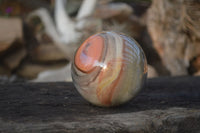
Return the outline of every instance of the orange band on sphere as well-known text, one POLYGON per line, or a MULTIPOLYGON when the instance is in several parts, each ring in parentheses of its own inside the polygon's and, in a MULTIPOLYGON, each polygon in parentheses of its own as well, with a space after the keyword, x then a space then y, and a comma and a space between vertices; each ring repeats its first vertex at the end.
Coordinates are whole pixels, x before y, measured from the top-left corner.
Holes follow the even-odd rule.
POLYGON ((86 73, 89 73, 95 66, 95 62, 100 60, 102 54, 104 43, 104 41, 102 37, 98 36, 92 36, 86 40, 79 48, 76 53, 75 58, 75 64, 77 68, 86 73))

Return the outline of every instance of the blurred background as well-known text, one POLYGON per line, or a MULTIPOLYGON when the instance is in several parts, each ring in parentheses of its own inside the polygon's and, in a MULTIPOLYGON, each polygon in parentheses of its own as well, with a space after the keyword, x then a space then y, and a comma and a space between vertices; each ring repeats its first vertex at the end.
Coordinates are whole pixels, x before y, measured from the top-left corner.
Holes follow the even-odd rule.
POLYGON ((134 38, 142 47, 146 55, 148 63, 148 78, 163 76, 175 76, 188 75, 195 76, 200 75, 200 0, 122 0, 34 0, 0 0, 0 83, 33 81, 34 82, 61 81, 71 81, 70 63, 76 50, 81 43, 91 35, 104 30, 110 30, 124 33, 134 38))

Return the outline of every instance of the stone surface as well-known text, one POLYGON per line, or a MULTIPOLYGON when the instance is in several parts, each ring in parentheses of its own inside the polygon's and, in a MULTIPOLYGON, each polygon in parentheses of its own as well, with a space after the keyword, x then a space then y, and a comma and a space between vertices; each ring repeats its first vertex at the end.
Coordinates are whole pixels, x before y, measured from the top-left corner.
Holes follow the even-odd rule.
POLYGON ((73 82, 80 94, 88 101, 95 105, 102 106, 115 106, 119 105, 128 101, 132 98, 140 91, 147 76, 147 62, 146 58, 142 49, 136 41, 132 38, 124 34, 119 34, 115 32, 111 31, 104 31, 91 36, 79 47, 75 54, 74 59, 72 63, 72 68, 71 70, 73 82))
POLYGON ((192 133, 200 133, 200 88, 199 90, 200 83, 200 77, 180 77, 172 78, 166 77, 164 78, 159 78, 149 79, 145 88, 137 97, 126 104, 115 108, 102 108, 94 106, 83 100, 74 87, 72 83, 65 83, 61 82, 55 83, 27 83, 5 84, 0 84, 0 132, 5 133, 11 133, 15 132, 18 133, 37 132, 50 133, 54 132, 73 133, 100 133, 104 132, 131 133, 156 132, 185 133, 191 132, 192 133))

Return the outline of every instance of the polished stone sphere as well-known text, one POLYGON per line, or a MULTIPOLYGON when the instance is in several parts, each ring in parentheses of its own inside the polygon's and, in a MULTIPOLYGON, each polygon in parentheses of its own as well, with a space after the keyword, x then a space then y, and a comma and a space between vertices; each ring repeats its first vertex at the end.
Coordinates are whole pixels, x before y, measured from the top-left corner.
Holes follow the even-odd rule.
POLYGON ((135 40, 128 36, 120 33, 116 33, 112 31, 104 31, 91 36, 78 48, 75 54, 74 59, 72 65, 72 76, 73 82, 76 88, 81 95, 88 101, 93 104, 100 106, 114 106, 119 105, 128 101, 136 95, 142 88, 147 75, 147 63, 146 58, 142 49, 135 40))

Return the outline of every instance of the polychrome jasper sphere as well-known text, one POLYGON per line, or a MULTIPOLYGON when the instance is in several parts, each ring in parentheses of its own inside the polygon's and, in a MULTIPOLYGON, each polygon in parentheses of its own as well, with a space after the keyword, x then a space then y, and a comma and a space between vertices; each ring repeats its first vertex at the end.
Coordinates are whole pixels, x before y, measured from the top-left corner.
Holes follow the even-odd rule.
POLYGON ((135 40, 128 36, 110 31, 106 31, 91 36, 77 49, 72 65, 72 76, 73 82, 79 93, 88 101, 96 105, 101 106, 113 106, 118 105, 124 103, 128 101, 132 98, 140 91, 142 87, 147 74, 147 62, 144 53, 142 49, 135 40))

